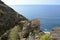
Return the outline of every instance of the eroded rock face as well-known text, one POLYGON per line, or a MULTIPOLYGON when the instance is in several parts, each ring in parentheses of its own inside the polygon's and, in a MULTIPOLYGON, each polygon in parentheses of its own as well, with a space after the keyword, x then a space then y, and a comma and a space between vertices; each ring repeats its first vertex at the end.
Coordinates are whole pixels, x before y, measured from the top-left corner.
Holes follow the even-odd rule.
POLYGON ((26 40, 36 40, 34 39, 39 40, 40 40, 39 31, 40 33, 40 20, 38 19, 34 19, 29 22, 30 21, 23 21, 21 22, 25 22, 23 26, 22 33, 23 38, 21 39, 26 38, 26 40))
POLYGON ((28 19, 27 19, 23 16, 19 14, 11 8, 5 4, 1 1, 0 2, 0 36, 5 32, 10 29, 14 27, 15 25, 20 24, 22 23, 19 21, 26 20, 28 21, 28 19))

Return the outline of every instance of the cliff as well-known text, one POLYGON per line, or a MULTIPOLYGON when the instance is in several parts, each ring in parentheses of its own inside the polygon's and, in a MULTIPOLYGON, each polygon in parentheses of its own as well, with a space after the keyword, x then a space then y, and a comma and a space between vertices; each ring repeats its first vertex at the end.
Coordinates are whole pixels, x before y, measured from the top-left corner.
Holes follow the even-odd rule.
POLYGON ((22 15, 18 13, 14 10, 5 4, 3 3, 5 2, 0 1, 0 36, 8 30, 12 28, 16 25, 20 23, 21 20, 27 20, 28 22, 28 19, 23 16, 22 15))
POLYGON ((40 20, 38 19, 29 20, 25 17, 22 15, 18 13, 13 9, 5 4, 5 3, 0 0, 0 40, 18 40, 19 39, 20 40, 24 38, 25 38, 27 39, 25 40, 30 39, 33 37, 34 40, 35 38, 34 37, 38 38, 39 39, 40 38, 39 33, 39 32, 43 32, 40 30, 40 20), (35 37, 35 35, 36 35, 36 36, 35 37))

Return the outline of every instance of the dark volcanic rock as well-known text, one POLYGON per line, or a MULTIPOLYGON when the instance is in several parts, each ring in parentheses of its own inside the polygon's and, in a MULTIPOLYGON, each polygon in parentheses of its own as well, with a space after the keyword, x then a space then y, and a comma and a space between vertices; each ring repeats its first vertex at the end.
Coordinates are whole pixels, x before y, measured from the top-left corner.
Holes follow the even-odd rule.
POLYGON ((27 19, 23 16, 19 14, 11 8, 10 7, 6 5, 0 0, 0 36, 8 30, 14 27, 15 25, 20 24, 20 21, 23 20, 27 20, 28 22, 28 19, 27 19))

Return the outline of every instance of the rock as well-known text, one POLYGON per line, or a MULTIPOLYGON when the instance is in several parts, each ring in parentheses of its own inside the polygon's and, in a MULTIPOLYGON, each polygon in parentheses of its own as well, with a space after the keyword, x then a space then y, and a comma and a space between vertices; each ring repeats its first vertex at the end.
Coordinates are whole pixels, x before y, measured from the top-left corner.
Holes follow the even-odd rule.
POLYGON ((35 40, 40 40, 40 35, 39 34, 35 34, 35 40))
POLYGON ((60 27, 57 27, 53 28, 51 32, 50 31, 51 36, 51 40, 60 40, 60 27))
POLYGON ((31 22, 31 26, 32 30, 36 31, 37 32, 41 31, 40 30, 40 19, 32 19, 31 22))
POLYGON ((31 35, 33 34, 29 35, 29 38, 28 36, 27 40, 35 40, 35 35, 31 35))
POLYGON ((27 38, 29 35, 29 34, 30 30, 29 32, 30 26, 28 25, 30 25, 29 21, 25 21, 25 23, 23 25, 22 34, 23 38, 27 38))

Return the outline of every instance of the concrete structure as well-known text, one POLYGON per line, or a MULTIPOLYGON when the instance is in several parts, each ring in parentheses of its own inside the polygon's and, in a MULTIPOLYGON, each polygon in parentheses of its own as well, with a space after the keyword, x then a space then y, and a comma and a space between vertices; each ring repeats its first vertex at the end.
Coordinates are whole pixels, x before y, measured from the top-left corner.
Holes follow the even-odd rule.
POLYGON ((51 34, 51 40, 60 40, 60 27, 56 27, 52 29, 51 34))

